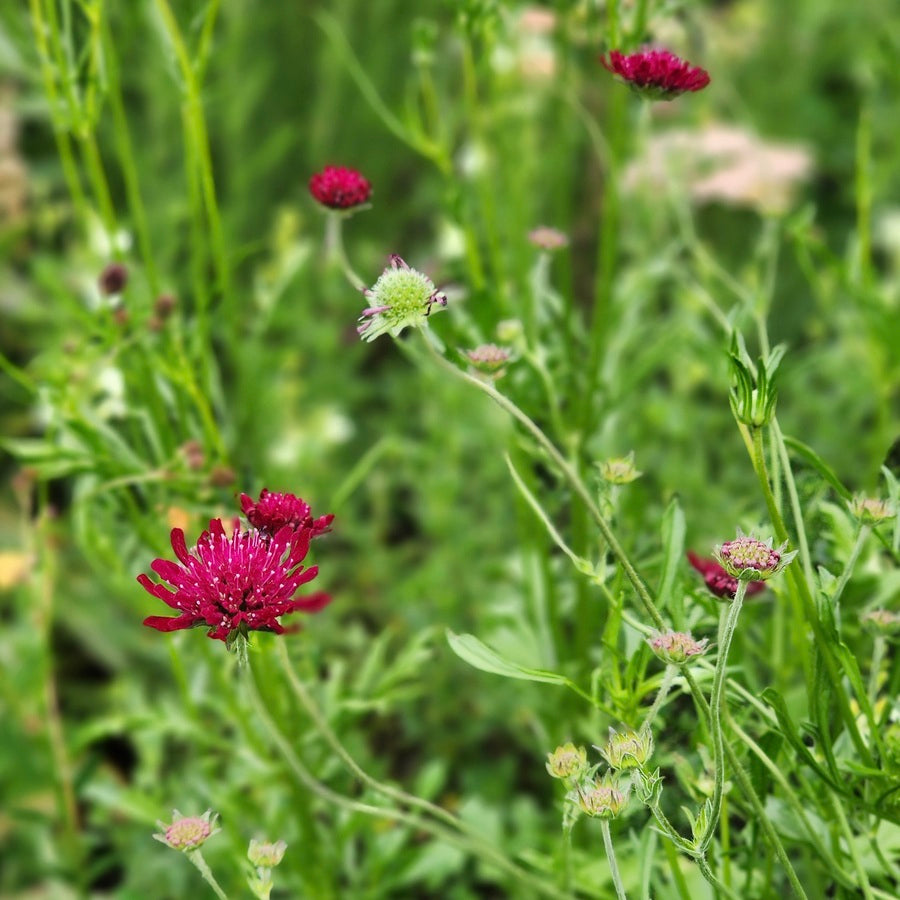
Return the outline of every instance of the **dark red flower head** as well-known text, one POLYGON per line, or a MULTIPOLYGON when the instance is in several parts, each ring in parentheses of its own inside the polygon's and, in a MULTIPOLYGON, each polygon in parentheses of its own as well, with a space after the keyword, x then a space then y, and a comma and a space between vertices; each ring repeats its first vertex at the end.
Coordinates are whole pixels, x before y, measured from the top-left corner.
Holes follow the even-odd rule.
POLYGON ((640 92, 658 99, 672 99, 685 92, 696 92, 706 87, 710 81, 710 75, 703 69, 692 65, 668 51, 649 49, 626 55, 617 50, 610 51, 607 57, 601 56, 600 61, 607 70, 618 76, 640 92))
POLYGON ((144 620, 145 625, 166 632, 199 626, 209 627, 208 637, 225 641, 236 630, 256 630, 285 633, 277 618, 296 611, 317 612, 331 601, 329 594, 319 593, 295 599, 297 588, 317 577, 317 566, 305 568, 300 564, 307 554, 310 537, 309 530, 284 527, 270 537, 254 530, 242 532, 237 526, 231 536, 226 535, 221 518, 210 521, 209 530, 203 532, 192 550, 187 549, 183 530, 176 528, 171 533, 172 546, 179 563, 157 558, 150 566, 164 583, 153 582, 145 573, 136 579, 150 593, 181 613, 177 617, 151 616, 144 620))
POLYGON ((348 209, 367 203, 371 194, 371 183, 357 171, 344 167, 326 166, 322 171, 313 175, 309 181, 309 191, 320 204, 333 209, 348 209))
MULTIPOLYGON (((701 557, 689 550, 687 556, 691 565, 701 574, 709 590, 718 597, 733 599, 737 590, 738 580, 727 573, 724 568, 712 559, 701 557)), ((765 581, 750 581, 747 587, 746 596, 751 596, 765 589, 765 581)))
POLYGON ((288 526, 295 530, 300 529, 309 531, 311 539, 328 531, 335 516, 331 514, 314 519, 311 514, 310 506, 302 499, 290 493, 271 492, 265 488, 261 491, 258 501, 253 501, 249 495, 241 493, 240 498, 241 508, 251 525, 269 535, 276 533, 283 527, 288 526))

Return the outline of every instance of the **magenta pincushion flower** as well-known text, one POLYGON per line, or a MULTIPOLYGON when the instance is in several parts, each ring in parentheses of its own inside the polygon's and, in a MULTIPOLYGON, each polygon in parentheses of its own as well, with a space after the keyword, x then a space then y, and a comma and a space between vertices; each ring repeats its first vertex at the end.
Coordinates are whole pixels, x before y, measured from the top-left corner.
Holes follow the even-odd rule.
POLYGON ((316 565, 305 569, 301 564, 307 553, 311 534, 307 529, 294 529, 286 525, 270 536, 258 530, 242 531, 236 527, 229 537, 220 519, 215 519, 200 536, 195 547, 188 551, 183 530, 174 528, 170 539, 178 562, 157 558, 150 567, 165 583, 154 582, 144 573, 136 579, 150 593, 180 613, 177 617, 149 616, 144 621, 144 625, 166 632, 199 626, 209 628, 208 637, 225 641, 233 632, 257 630, 284 633, 279 617, 298 611, 317 612, 331 601, 329 594, 319 593, 295 599, 294 595, 300 586, 314 579, 318 571, 316 565))
MULTIPOLYGON (((687 556, 690 563, 702 576, 709 590, 716 596, 722 598, 734 599, 738 584, 738 579, 732 576, 714 559, 704 558, 689 550, 687 556)), ((761 580, 749 581, 746 593, 748 597, 760 592, 766 588, 765 582, 761 580)))
POLYGON ((261 492, 256 502, 249 495, 242 493, 240 497, 241 508, 251 525, 267 534, 271 535, 288 525, 294 530, 303 529, 309 530, 311 539, 328 531, 335 516, 330 514, 314 519, 311 514, 311 508, 304 500, 291 493, 272 492, 265 488, 261 492))
POLYGON ((600 61, 607 70, 618 76, 638 91, 653 98, 669 100, 685 92, 696 92, 706 87, 710 81, 710 76, 704 69, 694 66, 666 50, 656 49, 647 49, 626 55, 615 49, 609 52, 608 57, 601 56, 600 61))
POLYGON ((371 195, 371 183, 357 171, 346 167, 326 166, 322 171, 313 175, 309 181, 309 190, 314 199, 324 206, 333 209, 350 209, 366 203, 371 195))

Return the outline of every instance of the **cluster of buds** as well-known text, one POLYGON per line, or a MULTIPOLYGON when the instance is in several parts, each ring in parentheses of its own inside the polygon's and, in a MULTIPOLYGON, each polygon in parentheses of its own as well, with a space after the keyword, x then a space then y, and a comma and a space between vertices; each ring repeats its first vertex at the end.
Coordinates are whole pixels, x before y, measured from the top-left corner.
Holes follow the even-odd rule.
POLYGON ((782 571, 797 554, 797 550, 785 553, 786 543, 777 548, 773 548, 771 540, 763 541, 739 533, 735 540, 726 542, 714 550, 715 558, 728 575, 744 582, 766 581, 782 571))
POLYGON ((708 648, 708 639, 695 640, 689 632, 671 632, 661 633, 647 640, 651 649, 660 660, 668 665, 682 666, 705 653, 708 648))

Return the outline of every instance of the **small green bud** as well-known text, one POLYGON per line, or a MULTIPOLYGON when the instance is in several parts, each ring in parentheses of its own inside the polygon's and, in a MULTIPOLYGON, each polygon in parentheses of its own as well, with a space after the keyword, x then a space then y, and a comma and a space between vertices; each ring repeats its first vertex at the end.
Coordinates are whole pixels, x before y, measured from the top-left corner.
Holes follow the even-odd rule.
POLYGON ((262 842, 255 839, 251 839, 248 850, 248 858, 254 866, 265 868, 274 868, 282 861, 287 845, 283 840, 272 842, 262 842))
POLYGON ((666 664, 677 665, 682 665, 695 657, 702 655, 708 647, 708 638, 697 642, 689 633, 679 632, 667 632, 658 635, 648 640, 648 644, 658 658, 666 664))
POLYGON ((874 525, 894 518, 897 514, 894 506, 891 501, 878 498, 868 497, 858 494, 850 501, 850 511, 858 520, 864 524, 874 525))
POLYGON ((875 609, 864 614, 861 618, 861 622, 865 628, 876 635, 887 636, 891 636, 900 632, 900 615, 892 611, 884 609, 875 609))
POLYGON ((570 800, 576 804, 588 816, 607 819, 616 817, 624 810, 628 802, 628 791, 620 788, 618 781, 613 777, 607 777, 580 785, 568 795, 570 800))
POLYGON ((547 755, 546 768, 551 777, 559 779, 577 778, 587 770, 587 755, 584 747, 576 747, 572 742, 568 742, 547 755))
POLYGON ((644 473, 637 470, 634 464, 634 451, 623 457, 613 457, 597 464, 603 479, 612 484, 622 485, 632 482, 644 473))
POLYGON ((733 339, 730 354, 732 384, 729 397, 733 414, 738 421, 751 428, 759 428, 771 422, 775 412, 777 393, 775 388, 774 377, 785 351, 785 346, 777 346, 764 358, 760 357, 755 365, 751 361, 742 338, 736 335, 733 339))
POLYGON ((653 742, 652 735, 649 730, 637 732, 630 729, 620 733, 610 728, 608 741, 604 748, 597 748, 613 770, 620 770, 634 768, 642 768, 652 755, 653 749, 653 742))

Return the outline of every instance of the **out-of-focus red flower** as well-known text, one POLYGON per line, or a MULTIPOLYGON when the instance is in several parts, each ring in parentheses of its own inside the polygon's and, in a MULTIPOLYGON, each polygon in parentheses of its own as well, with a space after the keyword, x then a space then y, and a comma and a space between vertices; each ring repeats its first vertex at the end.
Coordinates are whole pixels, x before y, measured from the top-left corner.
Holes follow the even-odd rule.
MULTIPOLYGON (((738 579, 728 574, 723 567, 713 559, 701 557, 692 551, 687 551, 687 557, 690 563, 702 576, 709 590, 717 597, 733 599, 737 590, 738 579)), ((745 596, 751 596, 765 589, 765 581, 750 581, 745 596)))
POLYGON ((371 194, 371 183, 357 171, 346 167, 326 166, 322 171, 313 175, 309 181, 309 191, 316 201, 329 208, 346 210, 367 203, 371 194))
POLYGON ((186 546, 184 532, 179 528, 172 529, 171 543, 179 563, 157 558, 150 566, 164 583, 153 582, 145 573, 136 579, 150 593, 180 613, 177 617, 151 616, 144 619, 144 625, 166 632, 199 626, 209 628, 208 637, 225 641, 236 631, 245 632, 255 630, 285 633, 278 618, 296 611, 317 612, 331 601, 329 594, 321 593, 294 599, 297 588, 317 577, 317 566, 304 568, 301 564, 307 553, 311 534, 307 528, 296 529, 286 525, 269 537, 259 530, 243 531, 236 527, 229 537, 220 519, 214 519, 190 551, 186 546))
POLYGON ((254 501, 249 495, 242 493, 240 497, 241 508, 251 525, 269 535, 276 533, 283 527, 288 526, 295 530, 300 529, 309 530, 311 539, 328 531, 334 518, 333 513, 313 519, 309 504, 296 495, 289 493, 272 492, 265 488, 261 492, 258 500, 254 501))
POLYGON ((685 92, 696 92, 706 87, 710 81, 710 76, 704 69, 694 66, 666 50, 656 49, 647 49, 626 55, 617 50, 611 50, 607 56, 601 56, 600 61, 607 70, 618 76, 638 91, 657 99, 672 99, 685 92))

